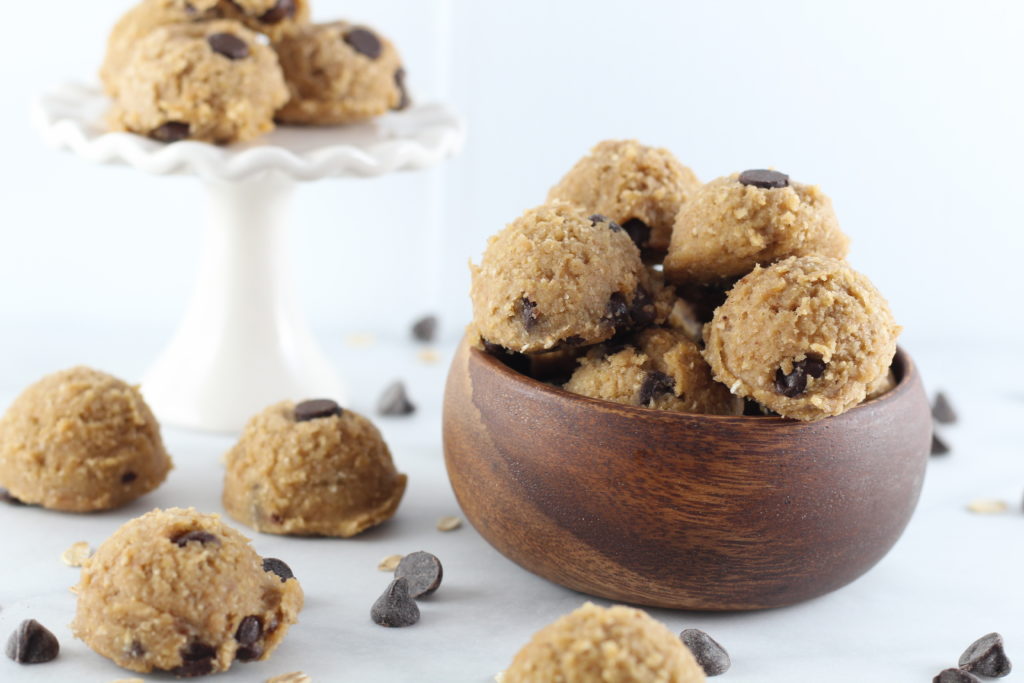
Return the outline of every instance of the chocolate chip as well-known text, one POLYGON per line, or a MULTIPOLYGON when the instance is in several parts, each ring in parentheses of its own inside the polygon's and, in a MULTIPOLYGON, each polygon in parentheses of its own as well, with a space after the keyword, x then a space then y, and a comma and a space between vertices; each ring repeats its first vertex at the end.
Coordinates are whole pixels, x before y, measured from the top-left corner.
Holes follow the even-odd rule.
POLYGON ((540 315, 536 312, 537 304, 524 295, 519 301, 519 309, 518 313, 523 326, 527 332, 531 331, 535 326, 540 315))
POLYGON ((652 371, 646 375, 639 391, 639 401, 640 405, 646 406, 655 398, 666 393, 673 392, 675 385, 675 379, 664 373, 656 371, 652 371))
POLYGON ((275 6, 259 17, 261 23, 274 25, 287 18, 292 17, 296 14, 296 6, 294 0, 278 0, 275 6))
POLYGON ((656 312, 653 300, 649 292, 642 287, 637 289, 630 307, 630 317, 633 324, 638 327, 646 327, 652 324, 656 318, 656 312))
POLYGON ((644 222, 635 218, 623 222, 622 227, 630 237, 635 244, 639 247, 646 245, 649 241, 651 233, 651 228, 644 222))
POLYGON ((715 676, 725 673, 731 667, 731 660, 725 649, 705 632, 697 629, 686 629, 681 632, 680 637, 683 643, 691 652, 704 671, 707 676, 715 676))
POLYGON ((602 214, 594 214, 588 217, 591 222, 592 227, 597 225, 599 223, 606 223, 612 232, 622 232, 622 227, 618 223, 610 219, 606 216, 602 214))
POLYGON ((236 631, 235 639, 241 646, 248 646, 252 645, 258 641, 262 635, 263 629, 263 624, 262 619, 258 616, 246 616, 240 623, 236 631))
POLYGON ((355 28, 348 32, 344 37, 345 42, 357 52, 371 59, 376 59, 380 57, 382 53, 382 44, 378 37, 371 31, 363 28, 355 28))
POLYGON ((413 598, 420 598, 434 593, 441 584, 443 573, 442 565, 436 556, 423 551, 418 551, 405 556, 400 562, 395 571, 394 576, 408 580, 408 593, 413 598))
POLYGON ((793 398, 802 394, 806 389, 808 376, 819 379, 825 372, 827 365, 820 357, 809 353, 804 359, 793 363, 793 369, 789 374, 785 374, 781 367, 777 370, 774 384, 776 392, 789 398, 793 398))
POLYGON ((412 414, 415 410, 415 406, 410 400, 403 382, 396 381, 385 388, 378 400, 377 409, 379 414, 386 416, 396 416, 412 414))
POLYGON ((938 422, 944 424, 956 423, 958 417, 949 400, 945 393, 940 391, 936 396, 932 408, 932 414, 934 419, 938 422))
POLYGON ((938 434, 933 431, 930 455, 947 455, 951 450, 948 444, 939 437, 938 434))
POLYGON ((969 646, 959 658, 958 664, 961 669, 977 675, 989 677, 1002 677, 1008 675, 1011 670, 1011 663, 1005 653, 1003 639, 999 633, 990 633, 977 640, 969 646))
POLYGON ((616 327, 627 325, 630 321, 630 308, 627 304, 625 295, 619 292, 615 292, 611 296, 606 307, 605 319, 616 327))
POLYGON ((343 415, 343 410, 335 401, 328 399, 315 399, 302 402, 295 406, 294 413, 294 418, 296 422, 303 422, 343 415))
POLYGON ((0 487, 0 502, 5 503, 12 505, 20 506, 25 505, 25 503, 10 493, 7 489, 0 487))
POLYGON ((933 683, 981 683, 981 679, 968 672, 955 668, 951 668, 943 671, 933 678, 933 683))
POLYGON ((280 559, 274 558, 264 558, 263 563, 263 571, 273 573, 279 577, 283 583, 290 579, 294 578, 294 574, 288 565, 280 559))
POLYGON ((174 543, 183 548, 189 543, 196 542, 203 545, 212 544, 220 545, 220 541, 214 534, 200 530, 192 530, 178 535, 169 539, 174 543))
POLYGON ((20 664, 28 664, 43 663, 51 661, 59 655, 59 643, 54 634, 33 619, 29 619, 22 622, 9 638, 6 645, 6 655, 11 659, 20 664))
POLYGON ((127 651, 127 655, 132 658, 138 658, 143 656, 146 651, 144 647, 141 642, 137 640, 133 640, 130 646, 127 651))
POLYGON ((764 189, 774 189, 787 187, 789 184, 789 176, 783 173, 771 170, 759 169, 743 171, 739 177, 739 182, 744 185, 758 187, 764 189))
POLYGON ((411 103, 411 101, 405 82, 406 73, 404 68, 399 68, 395 73, 395 84, 399 90, 400 96, 399 103, 395 105, 394 110, 403 110, 409 107, 411 103))
POLYGON ((438 318, 434 315, 428 315, 415 322, 412 328, 412 335, 416 340, 424 342, 431 342, 435 340, 438 327, 438 318))
POLYGON ((133 471, 128 471, 123 474, 120 481, 124 484, 129 484, 133 482, 137 479, 137 474, 133 471))
POLYGON ((407 579, 403 578, 394 579, 385 591, 373 605, 370 612, 371 618, 376 624, 387 627, 405 627, 415 625, 420 620, 420 610, 409 593, 409 584, 407 579))
POLYGON ((250 52, 248 44, 243 40, 231 33, 225 33, 221 32, 208 36, 207 41, 210 47, 215 53, 223 56, 231 60, 239 60, 248 57, 250 52))
POLYGON ((183 664, 170 670, 173 675, 184 678, 198 677, 212 673, 217 653, 215 648, 198 641, 194 641, 180 651, 183 664))
POLYGON ((190 134, 190 124, 183 122, 170 121, 151 131, 149 136, 156 140, 167 143, 171 143, 187 139, 190 134))
POLYGON ((260 658, 264 651, 262 646, 258 644, 246 646, 241 646, 236 649, 235 658, 240 661, 244 662, 248 662, 256 660, 260 658))

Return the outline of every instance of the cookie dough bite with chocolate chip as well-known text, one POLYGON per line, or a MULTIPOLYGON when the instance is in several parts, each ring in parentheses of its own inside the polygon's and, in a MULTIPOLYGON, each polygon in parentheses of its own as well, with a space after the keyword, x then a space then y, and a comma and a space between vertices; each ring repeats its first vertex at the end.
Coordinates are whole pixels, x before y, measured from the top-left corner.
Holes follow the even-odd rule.
POLYGON ((408 106, 409 100, 405 85, 405 74, 399 54, 391 42, 371 29, 339 21, 330 23, 305 26, 275 44, 290 92, 290 101, 276 114, 280 122, 292 124, 331 125, 357 122, 408 106))
POLYGON ((217 515, 203 515, 192 509, 156 510, 123 524, 83 565, 80 582, 75 589, 78 597, 76 614, 71 626, 74 634, 96 652, 124 668, 143 674, 161 670, 184 679, 228 670, 235 661, 267 660, 295 621, 304 601, 302 587, 278 559, 262 559, 243 536, 223 523, 217 515))
POLYGON ((669 150, 642 145, 634 140, 608 140, 598 144, 569 171, 549 192, 547 201, 562 200, 576 204, 591 212, 605 215, 622 226, 641 249, 662 253, 668 248, 674 223, 681 206, 690 200, 701 185, 693 171, 679 162, 669 150))
POLYGON ((296 404, 287 400, 269 407, 249 421, 239 441, 227 454, 223 496, 223 503, 230 516, 262 533, 350 537, 390 519, 394 514, 404 494, 407 476, 397 472, 388 448, 380 433, 368 419, 329 400, 319 399, 296 404))
POLYGON ((224 144, 252 139, 273 129, 273 113, 288 100, 288 92, 274 51, 262 43, 258 35, 237 22, 224 20, 211 22, 173 25, 156 28, 139 43, 124 71, 116 102, 108 117, 111 128, 133 132, 166 142, 188 139, 224 144))
POLYGON ((895 322, 885 300, 866 277, 856 272, 841 260, 816 256, 792 257, 766 268, 759 267, 737 283, 705 329, 705 355, 717 380, 727 385, 737 395, 750 398, 782 416, 809 421, 840 414, 860 403, 869 391, 878 388, 890 369, 900 328, 895 322))
POLYGON ((564 346, 584 346, 607 340, 618 331, 651 322, 656 314, 638 249, 620 225, 568 203, 554 202, 528 211, 490 239, 479 266, 471 266, 471 293, 474 327, 484 341, 519 353, 532 353, 564 346))
POLYGON ((728 415, 737 415, 742 412, 743 400, 730 394, 728 388, 714 380, 698 346, 681 331, 661 328, 650 328, 638 334, 632 343, 618 349, 600 345, 588 352, 564 388, 574 393, 624 404, 681 412, 728 415))
POLYGON ((757 265, 767 265, 791 256, 817 255, 843 259, 848 252, 848 239, 841 231, 830 200, 818 187, 791 182, 787 175, 772 170, 749 170, 711 181, 704 186, 679 210, 664 267, 668 280, 678 284, 709 284, 745 275, 757 265))
POLYGON ((77 367, 46 376, 24 390, 14 401, 0 420, 0 486, 22 502, 61 511, 88 512, 120 507, 155 489, 164 481, 172 465, 161 438, 159 425, 137 389, 112 376, 87 367, 77 367))
POLYGON ((538 631, 517 654, 502 679, 505 683, 533 683, 543 681, 563 681, 567 683, 586 683, 597 681, 620 683, 705 683, 706 675, 694 656, 678 637, 643 611, 625 606, 601 607, 588 602, 581 607, 538 631))

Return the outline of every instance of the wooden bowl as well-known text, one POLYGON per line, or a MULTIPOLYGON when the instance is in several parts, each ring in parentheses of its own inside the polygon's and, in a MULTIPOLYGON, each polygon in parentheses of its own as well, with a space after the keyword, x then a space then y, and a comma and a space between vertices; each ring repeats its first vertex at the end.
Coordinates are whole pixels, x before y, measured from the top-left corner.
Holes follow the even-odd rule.
POLYGON ((494 357, 464 342, 453 361, 446 387, 443 430, 445 458, 452 487, 467 518, 492 546, 526 569, 568 588, 616 601, 676 609, 743 610, 783 606, 822 595, 853 581, 878 562, 899 538, 917 503, 929 454, 932 424, 927 398, 911 359, 900 349, 893 363, 898 382, 893 390, 842 415, 810 423, 770 417, 730 417, 676 413, 622 405, 572 394, 515 372, 494 357))

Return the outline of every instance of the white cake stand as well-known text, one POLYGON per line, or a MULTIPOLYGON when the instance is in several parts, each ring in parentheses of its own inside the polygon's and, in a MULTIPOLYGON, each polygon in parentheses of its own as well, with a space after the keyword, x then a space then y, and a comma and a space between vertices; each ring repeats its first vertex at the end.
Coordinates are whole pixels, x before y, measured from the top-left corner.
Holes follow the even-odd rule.
POLYGON ((319 348, 297 304, 290 273, 286 234, 289 201, 296 183, 330 177, 365 177, 429 167, 458 152, 464 136, 460 119, 441 105, 421 105, 359 125, 319 128, 281 128, 255 142, 224 147, 189 140, 165 145, 136 134, 106 132, 102 118, 110 102, 97 88, 68 84, 40 96, 33 108, 33 121, 49 146, 68 150, 92 162, 126 165, 155 175, 194 175, 202 180, 209 196, 208 223, 195 290, 175 336, 142 380, 142 392, 158 417, 167 424, 210 431, 238 431, 254 413, 279 400, 330 397, 343 402, 346 396, 337 373, 319 348))

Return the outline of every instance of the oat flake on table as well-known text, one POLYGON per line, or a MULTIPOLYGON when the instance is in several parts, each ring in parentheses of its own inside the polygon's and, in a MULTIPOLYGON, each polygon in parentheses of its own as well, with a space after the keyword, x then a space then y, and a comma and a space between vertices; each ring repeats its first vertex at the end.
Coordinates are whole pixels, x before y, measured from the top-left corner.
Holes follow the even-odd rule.
POLYGON ((266 683, 311 683, 312 679, 307 675, 301 672, 294 672, 267 679, 266 683))
POLYGON ((73 544, 62 553, 60 558, 63 563, 71 567, 81 567, 84 561, 91 556, 92 550, 87 542, 81 541, 73 544))
POLYGON ((377 569, 384 572, 390 572, 394 571, 404 556, 396 554, 383 557, 378 564, 377 569))
POLYGON ((966 508, 971 512, 979 514, 999 514, 1007 511, 1009 506, 1005 501, 994 499, 978 499, 970 502, 966 508))
POLYGON ((446 516, 439 519, 437 523, 437 530, 444 532, 452 531, 461 527, 462 521, 459 517, 451 516, 446 516))

